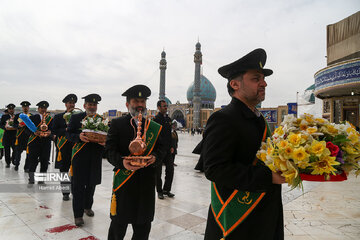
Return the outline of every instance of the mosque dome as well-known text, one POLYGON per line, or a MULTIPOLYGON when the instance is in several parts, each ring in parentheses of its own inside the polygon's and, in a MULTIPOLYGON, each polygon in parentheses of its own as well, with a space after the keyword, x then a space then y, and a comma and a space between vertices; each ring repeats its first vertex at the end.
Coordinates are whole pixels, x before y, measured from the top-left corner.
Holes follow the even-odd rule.
MULTIPOLYGON (((216 91, 210 80, 205 77, 206 76, 201 75, 200 80, 200 96, 202 105, 207 104, 213 105, 216 99, 216 91)), ((189 103, 192 103, 193 97, 194 82, 192 82, 187 91, 187 99, 189 103)))
POLYGON ((315 84, 312 85, 305 90, 304 95, 304 99, 309 102, 311 103, 315 103, 315 97, 314 93, 315 89, 315 84))
POLYGON ((165 97, 165 100, 168 106, 172 104, 171 100, 169 98, 165 97))

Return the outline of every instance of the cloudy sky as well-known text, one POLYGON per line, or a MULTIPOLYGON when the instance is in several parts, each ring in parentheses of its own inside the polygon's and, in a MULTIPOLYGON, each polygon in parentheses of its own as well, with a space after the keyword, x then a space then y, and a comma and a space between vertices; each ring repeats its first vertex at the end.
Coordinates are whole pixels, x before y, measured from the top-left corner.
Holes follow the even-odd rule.
POLYGON ((166 95, 174 103, 178 100, 182 103, 186 102, 186 91, 194 78, 194 69, 193 56, 197 39, 202 44, 203 62, 203 73, 215 86, 217 92, 216 107, 229 103, 225 81, 217 72, 218 68, 237 59, 256 48, 264 48, 268 55, 266 67, 273 69, 275 73, 268 78, 267 96, 263 106, 268 107, 280 105, 296 101, 296 91, 302 92, 314 82, 313 74, 326 66, 326 26, 339 21, 360 10, 360 2, 356 0, 283 0, 266 1, 254 0, 223 0, 219 1, 201 0, 105 0, 101 1, 89 0, 34 0, 30 1, 8 0, 0 0, 0 108, 13 101, 17 106, 23 100, 29 100, 33 106, 42 99, 50 102, 50 109, 63 109, 62 98, 69 93, 74 93, 81 97, 90 93, 99 93, 103 99, 99 106, 100 113, 110 109, 125 110, 125 99, 120 95, 129 87, 136 84, 146 84, 153 90, 147 107, 155 109, 159 91, 159 63, 161 51, 165 48, 168 64, 166 84, 166 95))

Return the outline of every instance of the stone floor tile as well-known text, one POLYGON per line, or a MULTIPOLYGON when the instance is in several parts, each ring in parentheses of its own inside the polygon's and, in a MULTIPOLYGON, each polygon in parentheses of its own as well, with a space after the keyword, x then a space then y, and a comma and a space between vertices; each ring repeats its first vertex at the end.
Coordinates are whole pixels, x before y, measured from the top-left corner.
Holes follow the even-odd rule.
POLYGON ((150 239, 155 240, 166 239, 164 238, 169 237, 178 233, 185 230, 185 229, 170 223, 164 222, 165 223, 156 224, 158 225, 152 226, 152 227, 150 235, 150 239))
POLYGON ((167 222, 174 224, 185 229, 187 229, 193 227, 202 223, 206 221, 206 219, 190 214, 186 214, 181 216, 167 220, 167 222))

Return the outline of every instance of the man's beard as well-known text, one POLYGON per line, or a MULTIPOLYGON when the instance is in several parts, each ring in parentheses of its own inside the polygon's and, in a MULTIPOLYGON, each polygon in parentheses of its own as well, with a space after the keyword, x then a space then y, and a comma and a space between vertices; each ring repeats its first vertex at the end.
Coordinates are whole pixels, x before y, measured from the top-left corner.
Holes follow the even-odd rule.
POLYGON ((141 113, 144 117, 147 113, 147 109, 146 108, 138 107, 134 108, 129 106, 129 113, 130 113, 132 117, 134 117, 138 116, 140 112, 141 112, 141 113))

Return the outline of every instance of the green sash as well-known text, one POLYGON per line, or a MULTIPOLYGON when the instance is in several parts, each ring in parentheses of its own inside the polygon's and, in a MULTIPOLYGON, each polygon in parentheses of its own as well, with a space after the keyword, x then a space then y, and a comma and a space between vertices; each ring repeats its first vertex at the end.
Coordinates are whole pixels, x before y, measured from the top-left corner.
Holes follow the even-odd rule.
POLYGON ((0 148, 3 148, 2 141, 3 143, 3 138, 4 130, 0 128, 0 148))
MULTIPOLYGON (((115 192, 119 190, 133 175, 136 172, 125 169, 119 169, 114 173, 113 182, 113 193, 110 212, 112 216, 116 216, 116 199, 115 192)), ((150 155, 155 145, 162 128, 163 127, 159 124, 151 120, 146 120, 149 121, 148 128, 146 134, 146 140, 145 140, 147 148, 144 154, 146 156, 150 155)))
MULTIPOLYGON (((32 133, 29 138, 28 140, 26 153, 29 154, 29 144, 34 140, 35 140, 37 136, 33 133, 32 133)), ((45 123, 48 127, 51 121, 52 121, 52 117, 49 115, 47 115, 45 121, 45 123)), ((37 130, 41 130, 39 128, 41 124, 41 120, 37 127, 37 130)))
POLYGON ((58 150, 58 154, 57 161, 61 161, 62 159, 61 149, 65 144, 67 142, 67 138, 64 136, 60 136, 59 138, 58 136, 56 147, 57 145, 58 150))
POLYGON ((79 143, 75 143, 73 146, 72 151, 71 160, 70 171, 69 169, 70 176, 73 176, 73 174, 72 161, 74 157, 86 144, 86 142, 77 142, 79 143))
MULTIPOLYGON (((235 229, 240 225, 253 210, 258 204, 264 196, 266 192, 254 192, 242 191, 234 190, 232 194, 224 201, 221 197, 214 182, 211 182, 211 209, 213 213, 215 220, 223 233, 223 240, 235 229)), ((262 141, 265 141, 267 137, 271 137, 271 131, 268 124, 264 118, 266 124, 263 136, 262 141)), ((257 161, 256 159, 252 165, 256 165, 257 161)))
POLYGON ((19 128, 16 133, 16 137, 15 146, 19 145, 18 144, 18 139, 23 132, 24 132, 25 128, 26 127, 21 127, 23 128, 19 128))
MULTIPOLYGON (((45 121, 45 123, 48 127, 51 121, 52 121, 52 117, 49 115, 47 115, 45 121)), ((29 144, 35 139, 36 139, 37 136, 32 133, 29 138, 28 140, 28 144, 29 144)), ((41 124, 41 122, 40 122, 37 127, 37 130, 41 130, 39 128, 41 124)))

